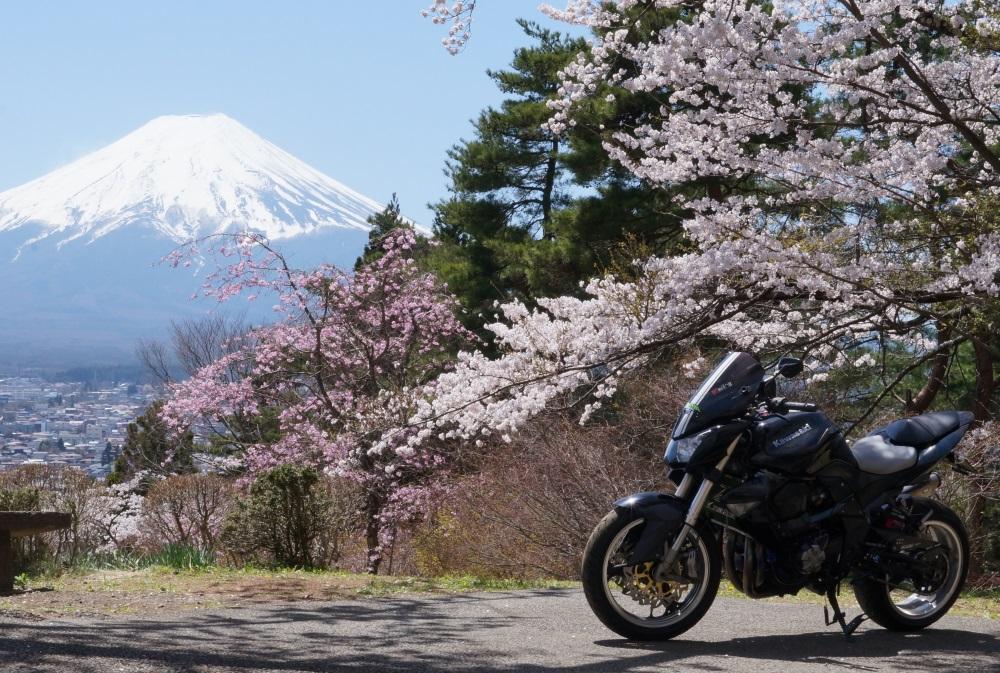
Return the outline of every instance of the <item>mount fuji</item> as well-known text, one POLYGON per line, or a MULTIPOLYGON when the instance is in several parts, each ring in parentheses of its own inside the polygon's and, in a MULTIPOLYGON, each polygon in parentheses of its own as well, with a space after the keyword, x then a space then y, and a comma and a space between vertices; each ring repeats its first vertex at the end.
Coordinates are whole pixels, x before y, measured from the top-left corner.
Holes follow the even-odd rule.
POLYGON ((128 362, 139 338, 159 338, 171 319, 191 317, 217 309, 217 305, 188 299, 201 282, 190 273, 156 263, 181 243, 209 235, 250 230, 263 234, 296 263, 304 266, 323 261, 341 265, 351 265, 367 239, 367 218, 384 206, 312 168, 223 114, 159 117, 112 144, 37 179, 0 194, 0 365, 48 367, 128 362))

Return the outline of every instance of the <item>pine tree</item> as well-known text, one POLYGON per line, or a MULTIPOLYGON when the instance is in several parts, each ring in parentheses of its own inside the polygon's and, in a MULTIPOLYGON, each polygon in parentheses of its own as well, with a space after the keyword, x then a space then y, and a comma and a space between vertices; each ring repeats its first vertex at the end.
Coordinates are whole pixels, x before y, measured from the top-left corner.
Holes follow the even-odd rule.
POLYGON ((369 233, 369 239, 361 255, 356 261, 354 267, 356 271, 362 266, 375 261, 383 256, 382 242, 386 235, 397 229, 412 227, 411 223, 402 216, 397 196, 394 192, 390 201, 383 211, 372 215, 367 218, 367 223, 372 227, 369 233))
POLYGON ((657 101, 637 99, 617 90, 614 102, 602 100, 579 113, 579 123, 557 136, 543 127, 552 114, 546 103, 556 96, 560 83, 558 73, 587 45, 583 39, 571 39, 523 20, 518 22, 533 45, 516 50, 509 70, 487 72, 507 98, 498 107, 485 109, 474 123, 474 137, 451 148, 446 168, 451 196, 435 205, 435 236, 440 245, 429 252, 427 264, 446 282, 468 310, 467 327, 480 328, 494 301, 518 298, 531 302, 534 297, 580 293, 579 281, 601 274, 613 265, 623 246, 642 246, 650 252, 675 251, 680 245, 680 214, 667 192, 642 183, 610 159, 601 144, 608 129, 641 118, 657 101))
POLYGON ((157 401, 150 405, 142 415, 128 425, 126 438, 122 446, 122 452, 115 462, 114 468, 108 478, 108 484, 121 483, 131 478, 137 473, 143 471, 171 474, 189 473, 195 471, 193 460, 193 435, 189 430, 180 437, 175 437, 171 432, 161 416, 164 401, 157 401))
POLYGON ((102 453, 101 462, 102 466, 109 465, 115 461, 117 457, 115 451, 115 449, 108 439, 102 453))

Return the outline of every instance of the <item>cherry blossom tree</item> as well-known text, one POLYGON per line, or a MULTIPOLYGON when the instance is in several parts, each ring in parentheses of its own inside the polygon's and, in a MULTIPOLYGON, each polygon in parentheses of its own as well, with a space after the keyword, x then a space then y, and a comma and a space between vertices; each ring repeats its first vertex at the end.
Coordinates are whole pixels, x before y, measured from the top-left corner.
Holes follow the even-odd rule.
POLYGON ((160 476, 140 471, 128 481, 111 485, 101 490, 86 514, 94 529, 95 536, 98 541, 97 551, 112 553, 133 547, 138 543, 140 530, 140 518, 144 497, 140 492, 145 490, 150 483, 159 479, 160 476))
MULTIPOLYGON (((660 100, 660 114, 633 128, 607 129, 605 148, 642 179, 664 186, 718 177, 743 184, 684 202, 690 212, 685 231, 697 250, 679 258, 645 260, 639 282, 597 279, 588 288, 593 300, 548 299, 536 313, 514 304, 503 308, 506 322, 494 328, 509 354, 496 363, 471 355, 460 369, 474 379, 526 383, 496 390, 515 390, 530 410, 539 405, 530 389, 547 398, 585 383, 594 365, 614 363, 605 376, 612 382, 617 369, 640 363, 644 354, 708 333, 749 349, 798 349, 824 365, 844 364, 874 338, 903 342, 920 365, 962 342, 971 341, 985 360, 979 377, 987 379, 997 353, 982 319, 997 307, 1000 242, 994 211, 1000 188, 1000 63, 995 46, 997 18, 982 13, 980 2, 812 0, 745 3, 623 0, 612 3, 576 1, 550 15, 596 29, 593 47, 568 68, 550 126, 558 132, 573 123, 573 107, 612 86, 660 100), (656 32, 643 31, 643 20, 653 11, 673 12, 673 22, 656 32)), ((434 405, 439 413, 457 406, 484 415, 469 427, 481 427, 494 403, 509 426, 507 402, 470 403, 492 389, 463 386, 463 397, 434 405)), ((992 384, 984 380, 976 413, 985 419, 992 384)))
MULTIPOLYGON (((348 476, 361 486, 370 572, 378 572, 381 540, 389 525, 414 514, 424 498, 435 489, 451 457, 440 444, 428 443, 412 449, 406 446, 407 432, 395 432, 396 443, 376 443, 392 429, 402 427, 413 413, 426 382, 447 368, 452 351, 470 337, 455 317, 456 302, 431 274, 420 271, 412 255, 417 237, 409 228, 394 230, 383 239, 385 255, 350 274, 329 265, 305 272, 292 269, 285 258, 264 240, 251 234, 232 237, 217 251, 224 261, 207 282, 205 292, 222 300, 245 294, 252 299, 265 292, 278 296, 278 322, 254 330, 243 345, 196 372, 189 380, 174 384, 164 414, 177 429, 200 423, 218 435, 242 456, 250 475, 284 463, 310 465, 348 476), (233 377, 234 370, 246 372, 246 376, 233 377)), ((174 261, 199 253, 196 245, 175 256, 174 261)))
MULTIPOLYGON (((793 351, 806 356, 815 383, 842 365, 856 364, 876 370, 880 385, 866 411, 850 421, 860 428, 880 404, 896 400, 910 413, 928 409, 943 386, 959 348, 972 349, 976 383, 972 406, 979 423, 991 417, 996 388, 993 371, 1000 352, 996 335, 1000 306, 1000 28, 996 6, 979 0, 698 0, 572 0, 563 7, 544 9, 551 17, 593 29, 592 45, 566 69, 549 128, 558 133, 577 122, 573 113, 585 103, 624 92, 657 100, 659 112, 630 127, 603 129, 605 150, 640 179, 668 188, 700 181, 718 182, 708 193, 676 197, 689 212, 684 230, 694 249, 684 256, 637 261, 637 278, 600 278, 588 283, 588 299, 551 298, 530 311, 520 304, 505 305, 494 329, 503 354, 498 360, 471 353, 438 382, 436 395, 423 402, 413 421, 422 424, 410 445, 439 435, 473 437, 498 432, 506 435, 547 406, 579 403, 588 413, 613 391, 620 376, 660 353, 692 345, 705 336, 760 353, 793 351), (899 385, 916 373, 925 374, 925 385, 914 395, 900 395, 899 385), (885 366, 889 351, 896 354, 894 367, 885 366)), ((448 6, 438 3, 438 22, 446 20, 448 6)))

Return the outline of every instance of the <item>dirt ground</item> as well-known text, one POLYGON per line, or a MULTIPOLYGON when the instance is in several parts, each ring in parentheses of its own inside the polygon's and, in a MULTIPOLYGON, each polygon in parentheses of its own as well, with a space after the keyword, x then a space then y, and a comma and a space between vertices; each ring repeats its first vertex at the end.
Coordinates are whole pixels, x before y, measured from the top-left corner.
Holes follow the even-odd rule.
MULTIPOLYGON (((454 577, 437 578, 383 577, 333 572, 239 570, 217 567, 201 570, 177 570, 155 567, 135 571, 109 570, 67 574, 57 578, 34 580, 23 590, 10 597, 0 597, 0 616, 29 621, 55 617, 97 617, 166 615, 199 610, 248 607, 316 601, 330 601, 384 596, 548 588, 578 588, 578 583, 553 581, 525 582, 454 577)), ((952 614, 1000 620, 1000 595, 992 593, 984 596, 964 596, 952 610, 952 614)), ((823 604, 821 597, 804 592, 796 597, 765 599, 765 602, 823 604)), ((719 591, 722 597, 743 597, 725 582, 719 591)), ((848 590, 841 593, 841 603, 853 607, 853 597, 848 590)))
POLYGON ((238 607, 280 601, 315 600, 331 600, 357 596, 366 585, 366 577, 292 573, 266 576, 247 573, 190 572, 163 570, 140 570, 136 571, 100 571, 85 575, 72 575, 50 580, 33 582, 29 588, 12 596, 0 598, 0 613, 19 613, 22 618, 27 615, 48 616, 104 616, 146 613, 155 611, 172 613, 182 611, 227 607, 238 607))
POLYGON ((27 620, 61 616, 102 616, 164 614, 196 610, 247 607, 306 601, 327 601, 401 594, 449 593, 470 591, 565 587, 576 583, 554 581, 533 583, 475 580, 468 578, 427 579, 400 577, 371 577, 367 575, 327 572, 210 569, 193 571, 149 568, 135 571, 109 570, 70 574, 56 578, 35 580, 12 596, 0 597, 0 615, 27 620))

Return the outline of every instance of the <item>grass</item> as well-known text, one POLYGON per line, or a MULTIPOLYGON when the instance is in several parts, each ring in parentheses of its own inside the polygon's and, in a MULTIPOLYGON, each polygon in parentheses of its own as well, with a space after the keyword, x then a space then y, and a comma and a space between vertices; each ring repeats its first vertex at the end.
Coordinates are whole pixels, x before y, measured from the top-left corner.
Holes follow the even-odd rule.
MULTIPOLYGON (((174 610, 191 610, 306 600, 339 600, 413 594, 452 594, 470 592, 496 592, 541 589, 579 589, 579 582, 551 579, 531 580, 486 578, 471 576, 416 577, 380 576, 325 570, 234 568, 214 565, 205 557, 174 551, 147 557, 121 556, 95 558, 61 574, 21 579, 27 592, 0 601, 0 611, 15 610, 61 615, 108 614, 136 614, 174 610)), ((965 593, 950 612, 955 615, 1000 619, 1000 589, 965 593)), ((762 599, 767 602, 824 605, 825 598, 803 590, 798 595, 762 599)), ((725 580, 720 587, 719 597, 746 598, 725 580)), ((848 587, 840 593, 841 603, 845 608, 857 606, 848 587)))
POLYGON ((484 578, 472 576, 445 576, 433 578, 413 577, 372 577, 365 586, 358 590, 358 595, 375 596, 399 593, 444 593, 512 591, 536 589, 578 588, 580 582, 550 579, 535 580, 484 578))
MULTIPOLYGON (((140 553, 119 551, 87 554, 75 560, 70 569, 75 572, 102 570, 141 570, 146 568, 161 567, 179 570, 205 569, 215 565, 215 557, 213 552, 188 545, 171 544, 154 553, 140 553)), ((42 573, 43 576, 59 575, 59 571, 42 573)))

